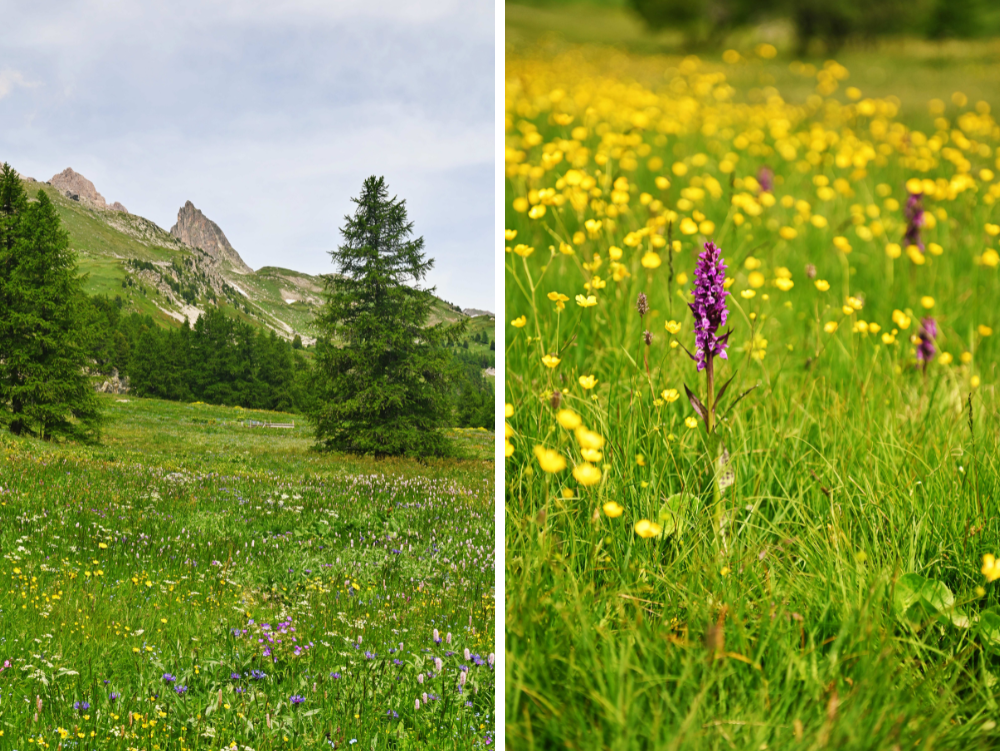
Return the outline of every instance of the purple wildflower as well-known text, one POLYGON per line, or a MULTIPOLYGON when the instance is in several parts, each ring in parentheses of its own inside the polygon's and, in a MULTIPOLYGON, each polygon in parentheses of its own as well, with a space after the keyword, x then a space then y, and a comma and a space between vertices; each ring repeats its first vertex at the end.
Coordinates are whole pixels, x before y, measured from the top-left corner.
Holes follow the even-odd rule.
POLYGON ((186 685, 180 685, 175 687, 175 691, 178 695, 182 695, 186 693, 187 693, 188 689, 186 685))
POLYGON ((769 192, 773 191, 774 173, 768 166, 763 166, 758 170, 757 181, 760 187, 760 192, 769 192))
POLYGON ((330 677, 334 679, 335 680, 337 680, 341 678, 341 674, 338 672, 334 672, 330 674, 330 677))
POLYGON ((918 333, 917 337, 919 341, 916 354, 917 360, 923 363, 925 368, 936 352, 934 341, 938 333, 935 319, 932 317, 925 317, 921 322, 921 327, 918 333))
POLYGON ((262 680, 266 678, 266 674, 259 670, 253 670, 251 673, 251 678, 256 681, 262 680))
POLYGON ((120 694, 116 692, 112 692, 109 696, 109 701, 113 702, 120 698, 120 694))
POLYGON ((165 673, 164 672, 163 677, 164 682, 171 683, 175 682, 177 678, 173 675, 169 673, 165 673))
POLYGON ((923 223, 923 211, 921 201, 922 196, 918 193, 911 193, 907 200, 904 212, 907 222, 906 231, 904 237, 904 246, 915 245, 923 252, 924 246, 920 236, 920 228, 923 223))
POLYGON ((719 328, 725 325, 728 315, 725 298, 729 294, 724 288, 726 266, 721 256, 721 250, 711 242, 706 242, 695 271, 695 282, 694 301, 688 304, 695 318, 697 370, 702 371, 715 356, 727 360, 725 349, 728 345, 728 333, 718 337, 719 328))
POLYGON ((299 704, 304 703, 305 699, 302 695, 294 695, 290 697, 290 702, 295 705, 299 704))
POLYGON ((83 701, 75 702, 73 706, 75 710, 84 711, 89 710, 90 706, 89 702, 83 701))
POLYGON ((237 681, 241 679, 241 674, 236 672, 232 673, 231 674, 231 680, 237 681))

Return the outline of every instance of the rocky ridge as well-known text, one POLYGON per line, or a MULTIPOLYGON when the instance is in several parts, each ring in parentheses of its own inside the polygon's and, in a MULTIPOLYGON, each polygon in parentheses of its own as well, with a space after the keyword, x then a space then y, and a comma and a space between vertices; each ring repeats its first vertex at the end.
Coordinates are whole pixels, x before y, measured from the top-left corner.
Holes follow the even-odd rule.
POLYGON ((188 200, 179 210, 177 221, 169 233, 191 248, 199 248, 215 259, 228 262, 238 274, 246 274, 253 273, 232 246, 219 226, 208 218, 188 200))

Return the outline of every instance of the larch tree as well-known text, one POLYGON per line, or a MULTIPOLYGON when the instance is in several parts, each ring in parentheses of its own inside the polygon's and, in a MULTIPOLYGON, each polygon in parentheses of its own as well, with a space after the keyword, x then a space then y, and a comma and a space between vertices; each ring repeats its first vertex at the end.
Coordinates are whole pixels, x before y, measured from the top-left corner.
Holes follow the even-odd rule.
POLYGON ((41 189, 34 200, 28 200, 19 177, 8 163, 0 171, 0 343, 0 420, 15 434, 33 434, 43 438, 58 436, 85 439, 96 437, 100 423, 98 400, 87 373, 90 362, 85 349, 83 280, 78 273, 75 257, 55 208, 48 196, 41 189))
POLYGON ((315 405, 309 415, 321 447, 345 452, 376 455, 436 456, 448 453, 449 444, 442 430, 450 414, 446 372, 450 355, 443 344, 447 333, 443 324, 428 327, 434 290, 417 287, 431 269, 434 261, 425 255, 423 238, 414 236, 412 222, 408 220, 405 201, 390 196, 384 177, 366 178, 353 215, 346 216, 342 232, 343 244, 329 253, 338 273, 325 277, 325 304, 317 320, 328 345, 316 350, 315 405))

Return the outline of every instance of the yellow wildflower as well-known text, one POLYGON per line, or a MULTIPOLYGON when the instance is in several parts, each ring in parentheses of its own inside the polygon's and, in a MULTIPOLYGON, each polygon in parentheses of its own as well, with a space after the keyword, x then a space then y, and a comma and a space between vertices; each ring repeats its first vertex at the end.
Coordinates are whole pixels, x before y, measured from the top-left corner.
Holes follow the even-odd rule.
POLYGON ((557 422, 564 428, 568 430, 574 430, 582 424, 582 420, 579 414, 570 409, 560 409, 556 416, 557 422))
POLYGON ((566 467, 566 460, 564 456, 555 450, 548 449, 540 445, 536 445, 533 449, 535 455, 542 470, 547 473, 557 473, 563 471, 566 467))
POLYGON ((589 463, 582 463, 573 468, 573 476, 581 485, 588 486, 594 485, 600 482, 602 475, 600 469, 589 463))
POLYGON ((523 315, 514 319, 510 322, 512 326, 518 328, 522 328, 527 324, 527 319, 525 315, 523 315))
POLYGON ((662 527, 655 523, 645 519, 637 521, 634 527, 635 533, 639 536, 647 539, 660 536, 662 532, 662 527))
POLYGON ((624 511, 624 507, 613 501, 609 501, 603 505, 603 512, 610 518, 616 518, 622 515, 624 511))
POLYGON ((599 381, 592 375, 587 375, 585 376, 581 376, 577 379, 580 385, 584 390, 589 390, 594 388, 599 381))

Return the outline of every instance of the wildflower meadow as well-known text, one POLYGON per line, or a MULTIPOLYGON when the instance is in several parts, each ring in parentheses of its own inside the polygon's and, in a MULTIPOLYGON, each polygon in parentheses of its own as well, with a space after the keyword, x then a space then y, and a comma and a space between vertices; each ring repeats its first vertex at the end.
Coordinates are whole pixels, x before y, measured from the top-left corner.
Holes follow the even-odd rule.
POLYGON ((837 60, 802 62, 766 42, 704 55, 639 54, 597 46, 542 44, 507 50, 505 99, 506 245, 506 620, 505 735, 511 749, 995 748, 999 742, 1000 605, 997 363, 1000 332, 1000 126, 993 115, 1000 102, 972 99, 957 75, 947 96, 930 95, 907 83, 910 99, 865 93, 837 60), (798 83, 787 97, 774 85, 778 68, 798 83))
POLYGON ((494 591, 492 439, 483 431, 452 431, 449 439, 462 457, 420 464, 409 460, 351 458, 312 452, 309 431, 247 427, 252 422, 285 422, 294 416, 203 405, 101 396, 108 423, 100 445, 58 444, 0 434, 0 749, 112 749, 152 751, 180 749, 471 749, 492 747, 494 732, 494 591))

